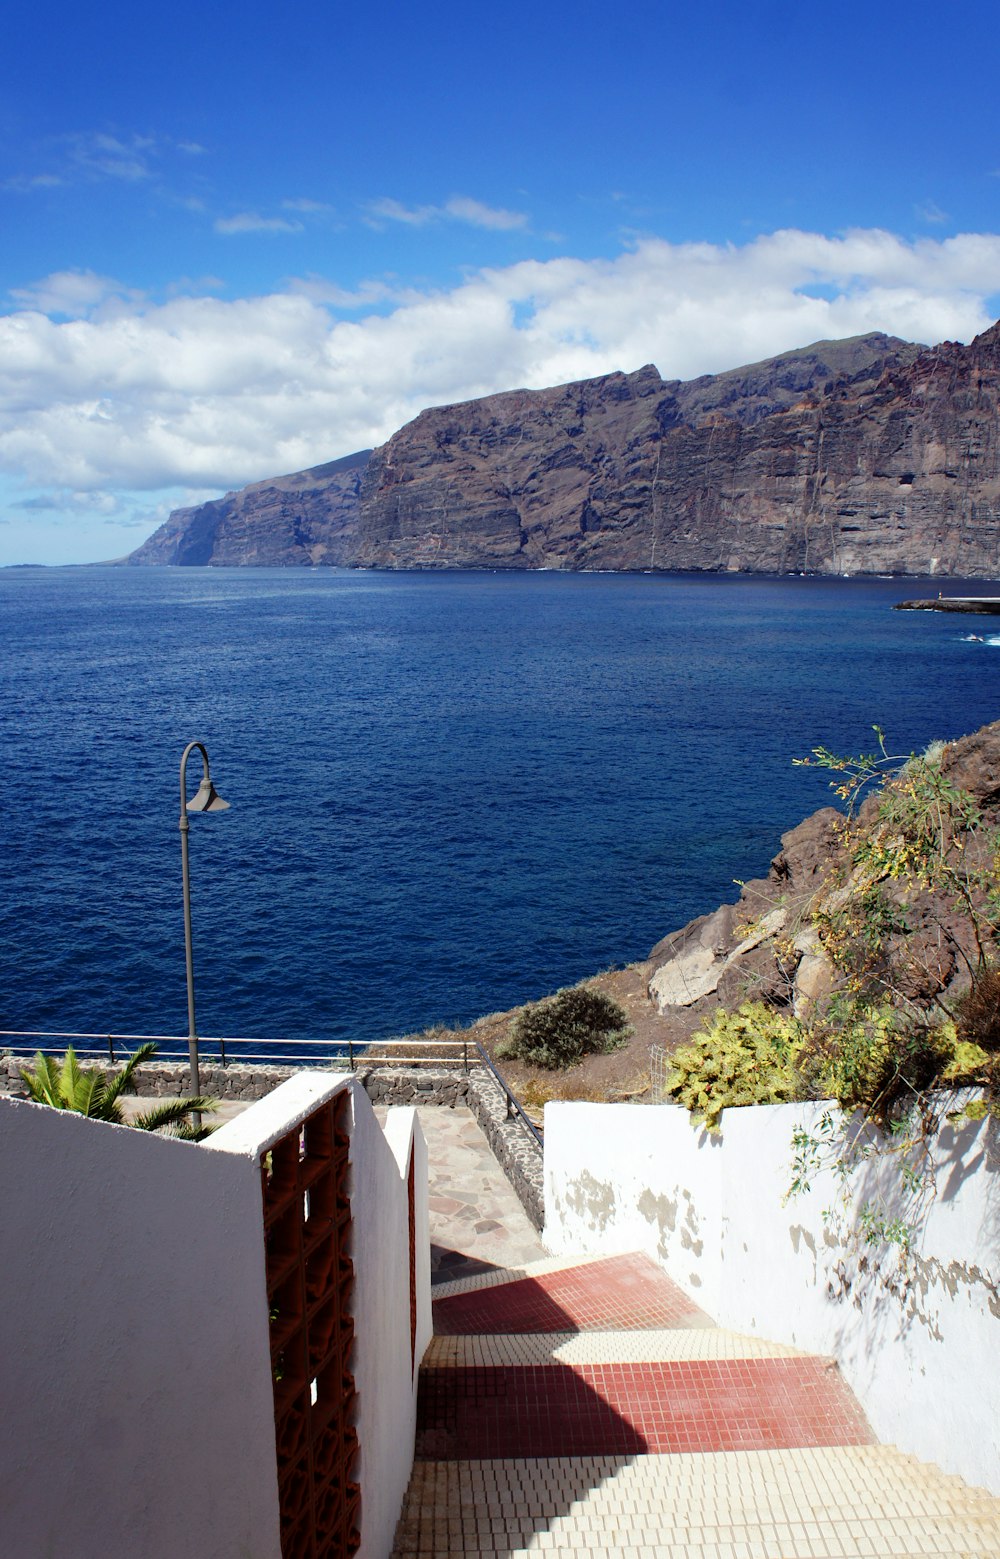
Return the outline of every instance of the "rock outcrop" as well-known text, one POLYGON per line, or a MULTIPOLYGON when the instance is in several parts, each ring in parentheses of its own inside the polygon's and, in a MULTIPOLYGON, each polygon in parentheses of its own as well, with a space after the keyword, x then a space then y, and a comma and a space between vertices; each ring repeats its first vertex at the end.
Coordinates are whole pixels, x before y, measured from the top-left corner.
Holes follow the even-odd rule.
MULTIPOLYGON (((846 981, 827 950, 834 917, 857 894, 860 883, 852 855, 859 842, 873 839, 885 826, 879 819, 877 795, 859 808, 846 843, 843 813, 823 807, 784 835, 767 877, 744 884, 737 904, 726 905, 670 934, 653 948, 646 967, 648 997, 660 1015, 676 1020, 678 1034, 684 1037, 720 1005, 730 1009, 755 997, 789 1009, 803 1019, 846 981)), ((946 1010, 969 985, 971 971, 983 958, 968 915, 951 891, 929 886, 916 875, 907 883, 887 873, 883 887, 883 945, 878 985, 895 1000, 946 1010)), ((978 866, 984 882, 993 879, 994 830, 1000 822, 1000 720, 943 748, 938 759, 942 779, 973 799, 985 825, 964 836, 957 848, 964 861, 963 876, 974 885, 978 866)), ((987 912, 986 892, 981 883, 969 891, 987 912)))
POLYGON ((1000 573, 1000 323, 966 346, 950 343, 928 350, 880 334, 824 343, 728 373, 666 383, 653 366, 541 391, 518 390, 423 412, 376 451, 252 487, 175 515, 129 560, 138 563, 323 563, 372 568, 649 569, 848 574, 892 573, 988 576, 1000 573))

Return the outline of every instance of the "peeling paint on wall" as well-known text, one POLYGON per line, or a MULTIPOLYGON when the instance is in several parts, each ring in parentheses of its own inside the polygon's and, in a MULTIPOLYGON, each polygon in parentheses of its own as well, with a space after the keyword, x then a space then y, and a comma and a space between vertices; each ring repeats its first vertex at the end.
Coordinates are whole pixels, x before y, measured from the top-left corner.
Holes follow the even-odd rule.
POLYGON ((565 1203, 571 1211, 598 1232, 603 1232, 616 1211, 616 1193, 612 1183, 599 1181, 585 1170, 567 1185, 565 1196, 565 1203))

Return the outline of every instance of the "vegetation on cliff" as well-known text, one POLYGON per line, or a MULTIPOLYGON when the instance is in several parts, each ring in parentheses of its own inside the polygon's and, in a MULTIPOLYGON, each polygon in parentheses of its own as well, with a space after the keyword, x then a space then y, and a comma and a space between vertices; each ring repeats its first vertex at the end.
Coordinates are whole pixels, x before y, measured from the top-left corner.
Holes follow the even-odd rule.
POLYGON ((1000 1107, 1000 723, 964 743, 936 744, 923 755, 895 761, 887 754, 881 732, 876 753, 845 759, 818 747, 810 760, 834 772, 834 787, 851 810, 831 829, 832 850, 815 891, 786 903, 794 918, 781 920, 764 941, 773 967, 763 979, 761 962, 746 972, 761 994, 732 1013, 721 1008, 673 1057, 665 1091, 713 1129, 726 1106, 794 1099, 835 1099, 843 1111, 858 1111, 881 1131, 892 1132, 927 1108, 929 1091, 971 1087, 984 1090, 984 1097, 964 1106, 969 1115, 1000 1107), (795 981, 806 949, 814 962, 808 989, 795 981))

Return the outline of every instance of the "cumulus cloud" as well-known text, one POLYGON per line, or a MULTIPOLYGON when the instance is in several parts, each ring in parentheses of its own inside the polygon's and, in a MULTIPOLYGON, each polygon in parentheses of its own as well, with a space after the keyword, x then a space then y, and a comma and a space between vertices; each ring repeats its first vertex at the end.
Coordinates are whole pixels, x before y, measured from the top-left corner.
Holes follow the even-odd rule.
POLYGON ((493 231, 520 229, 527 226, 528 219, 525 213, 490 206, 474 198, 456 195, 441 205, 432 204, 409 207, 394 199, 385 197, 369 202, 367 208, 369 225, 379 226, 391 222, 417 227, 444 220, 450 220, 493 231))
POLYGON ((666 377, 684 377, 738 366, 811 341, 880 330, 917 341, 966 340, 992 322, 988 307, 1000 276, 1000 234, 909 241, 870 229, 833 237, 788 229, 741 245, 681 244, 648 237, 611 260, 558 258, 479 270, 447 290, 388 289, 379 282, 350 292, 314 276, 268 296, 229 301, 209 296, 177 296, 156 304, 104 278, 64 273, 23 291, 23 305, 0 317, 0 472, 47 489, 58 486, 77 492, 155 490, 184 485, 218 489, 317 463, 381 441, 425 406, 470 398, 518 386, 538 387, 654 362, 666 377))
POLYGON ((10 296, 20 307, 50 315, 81 317, 92 315, 94 311, 111 299, 123 300, 134 305, 141 301, 143 294, 137 290, 127 288, 112 278, 88 270, 55 272, 32 287, 11 289, 10 296))

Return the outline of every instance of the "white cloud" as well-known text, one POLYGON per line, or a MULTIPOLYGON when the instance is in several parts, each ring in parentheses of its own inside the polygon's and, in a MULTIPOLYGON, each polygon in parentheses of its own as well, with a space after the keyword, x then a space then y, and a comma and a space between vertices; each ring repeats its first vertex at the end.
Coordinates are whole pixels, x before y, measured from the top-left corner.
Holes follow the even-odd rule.
POLYGON ((304 230, 301 222, 281 217, 267 217, 252 211, 238 213, 228 218, 218 218, 214 223, 215 231, 223 235, 238 235, 252 233, 276 234, 281 233, 300 233, 304 230))
POLYGON ((52 166, 34 173, 17 173, 0 184, 0 190, 28 194, 34 191, 111 181, 139 185, 157 177, 176 153, 186 158, 205 156, 206 148, 195 141, 177 141, 168 136, 103 130, 86 130, 53 137, 44 142, 45 158, 52 166))
POLYGON ((28 288, 12 289, 10 295, 20 307, 49 315, 65 316, 74 318, 90 316, 110 299, 127 300, 134 304, 141 302, 143 295, 136 290, 127 288, 113 279, 88 270, 57 272, 28 288))
POLYGON ((1000 279, 1000 234, 907 242, 884 231, 864 230, 834 238, 788 229, 736 246, 643 240, 611 260, 529 260, 473 273, 449 290, 390 289, 377 281, 350 292, 314 276, 268 296, 229 301, 209 296, 178 296, 156 303, 91 273, 62 273, 23 291, 20 307, 0 317, 0 475, 75 493, 157 491, 181 485, 220 489, 323 461, 381 441, 423 407, 521 386, 538 387, 653 362, 668 379, 726 369, 822 338, 882 330, 913 340, 969 339, 992 322, 986 306, 1000 279))
POLYGON ((107 178, 132 182, 143 180, 151 176, 151 156, 156 146, 155 138, 134 134, 124 137, 104 132, 92 132, 72 134, 64 138, 70 162, 83 173, 92 178, 107 178))
POLYGON ((385 222, 393 222, 416 227, 443 220, 450 220, 493 231, 520 229, 527 226, 528 219, 525 213, 490 206, 473 198, 455 195, 441 205, 432 204, 409 207, 394 199, 385 197, 369 202, 367 208, 369 225, 381 226, 385 222))
POLYGON ((453 219, 490 230, 507 230, 523 228, 528 224, 526 214, 501 208, 494 208, 472 198, 455 196, 447 201, 444 208, 445 214, 453 219))
POLYGON ((307 198, 295 198, 281 201, 282 209, 293 211, 306 215, 328 215, 333 214, 335 208, 328 203, 307 198))
POLYGON ((413 226, 421 226, 435 219, 440 213, 440 208, 430 205, 407 207, 395 199, 384 197, 368 203, 367 209, 370 219, 379 224, 383 221, 391 221, 413 226))

